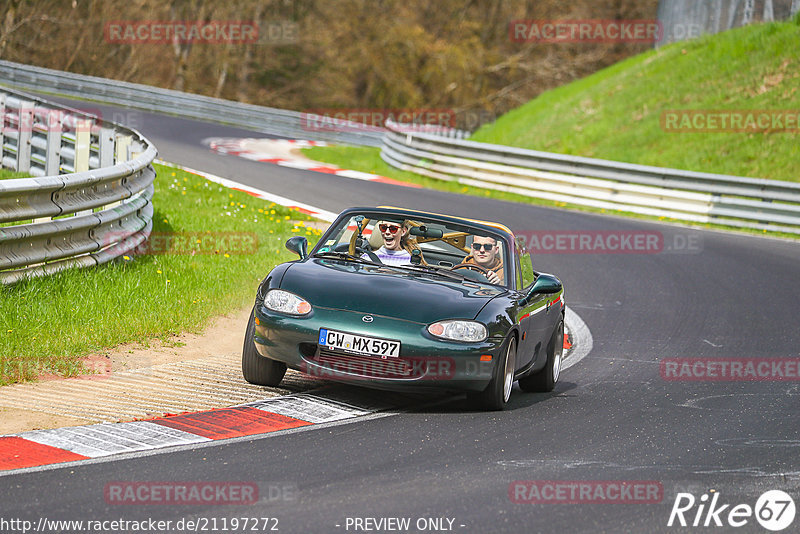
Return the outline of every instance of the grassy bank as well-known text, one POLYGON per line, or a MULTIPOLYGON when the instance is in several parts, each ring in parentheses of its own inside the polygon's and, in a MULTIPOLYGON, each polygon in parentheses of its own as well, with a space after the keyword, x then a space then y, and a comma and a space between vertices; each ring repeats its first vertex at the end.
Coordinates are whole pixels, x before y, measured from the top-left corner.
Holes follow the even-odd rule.
POLYGON ((793 110, 796 115, 800 110, 800 26, 798 17, 795 21, 752 25, 647 52, 580 80, 548 92, 501 117, 494 123, 485 126, 473 135, 473 140, 568 154, 698 171, 784 180, 800 181, 800 160, 797 156, 798 131, 757 133, 728 132, 706 133, 669 131, 662 126, 662 113, 671 110, 793 110))
POLYGON ((71 270, 45 278, 29 280, 10 287, 0 287, 0 385, 33 379, 44 372, 70 376, 86 372, 81 361, 84 356, 127 342, 141 342, 187 331, 199 331, 211 317, 238 309, 252 302, 258 282, 275 264, 297 258, 284 248, 285 239, 293 235, 306 235, 313 244, 320 233, 304 224, 307 216, 220 186, 195 175, 169 167, 157 166, 154 224, 150 254, 133 255, 112 264, 81 270, 71 270))

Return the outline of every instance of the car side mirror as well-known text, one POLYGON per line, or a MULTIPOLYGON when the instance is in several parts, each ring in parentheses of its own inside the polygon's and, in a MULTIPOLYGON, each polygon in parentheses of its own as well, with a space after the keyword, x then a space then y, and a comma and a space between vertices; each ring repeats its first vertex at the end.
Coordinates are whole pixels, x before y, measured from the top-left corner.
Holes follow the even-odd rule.
POLYGON ((307 250, 308 244, 307 239, 303 236, 293 236, 287 240, 285 245, 287 249, 294 253, 299 255, 301 260, 307 258, 307 250))
POLYGON ((538 276, 528 292, 528 296, 529 298, 537 294, 550 294, 557 293, 562 290, 562 283, 557 277, 543 273, 538 276))

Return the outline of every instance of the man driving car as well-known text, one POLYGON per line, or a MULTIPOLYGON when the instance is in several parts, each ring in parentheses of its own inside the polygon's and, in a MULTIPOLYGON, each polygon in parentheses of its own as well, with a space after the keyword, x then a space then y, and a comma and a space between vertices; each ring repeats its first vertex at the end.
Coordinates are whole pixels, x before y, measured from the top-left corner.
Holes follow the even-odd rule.
POLYGON ((499 252, 497 240, 491 237, 479 236, 475 236, 472 245, 472 253, 464 259, 464 263, 473 263, 488 270, 486 276, 491 283, 501 285, 504 283, 504 272, 502 256, 499 252))

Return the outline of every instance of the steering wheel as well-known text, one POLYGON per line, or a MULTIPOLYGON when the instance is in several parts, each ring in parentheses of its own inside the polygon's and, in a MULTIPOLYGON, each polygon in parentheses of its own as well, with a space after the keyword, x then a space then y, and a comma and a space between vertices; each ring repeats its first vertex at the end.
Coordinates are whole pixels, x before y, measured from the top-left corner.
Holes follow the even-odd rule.
MULTIPOLYGON (((354 250, 358 256, 365 254, 375 263, 382 264, 382 262, 378 256, 371 250, 368 250, 361 247, 356 246, 354 250)), ((339 252, 349 252, 349 243, 342 243, 333 248, 334 251, 339 252)))
POLYGON ((486 268, 482 266, 472 263, 462 263, 455 266, 450 269, 452 271, 463 269, 477 273, 478 273, 478 277, 469 276, 474 280, 480 282, 488 281, 488 275, 490 271, 486 268))
POLYGON ((475 271, 480 273, 488 277, 489 270, 483 266, 473 263, 461 263, 449 269, 452 271, 460 269, 466 269, 475 271))

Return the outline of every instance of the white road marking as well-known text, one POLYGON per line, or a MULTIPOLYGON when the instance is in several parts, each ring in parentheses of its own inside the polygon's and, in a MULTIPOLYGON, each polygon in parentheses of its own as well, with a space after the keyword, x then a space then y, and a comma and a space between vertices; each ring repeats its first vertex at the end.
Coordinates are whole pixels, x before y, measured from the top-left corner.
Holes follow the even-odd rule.
POLYGON ((562 365, 562 371, 574 366, 589 354, 593 347, 593 338, 588 327, 578 314, 573 311, 568 305, 565 314, 565 321, 570 333, 570 340, 575 347, 564 361, 562 365))

